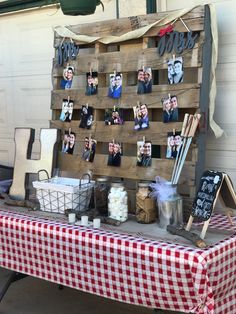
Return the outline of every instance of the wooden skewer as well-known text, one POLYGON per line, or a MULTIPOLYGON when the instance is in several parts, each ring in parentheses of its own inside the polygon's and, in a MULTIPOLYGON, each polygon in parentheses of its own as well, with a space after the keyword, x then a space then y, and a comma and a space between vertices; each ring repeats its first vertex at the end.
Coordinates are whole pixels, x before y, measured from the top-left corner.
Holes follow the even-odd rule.
POLYGON ((180 150, 178 151, 180 151, 176 167, 172 182, 173 184, 177 184, 178 182, 178 176, 179 168, 181 164, 182 157, 185 150, 186 140, 187 142, 188 134, 189 134, 193 119, 193 115, 189 115, 188 118, 187 123, 185 129, 182 134, 184 139, 180 150))
POLYGON ((234 225, 233 220, 231 216, 233 215, 233 213, 231 209, 227 210, 226 214, 229 222, 232 227, 234 225))
POLYGON ((201 115, 199 114, 195 114, 193 118, 191 126, 187 137, 188 137, 186 144, 183 151, 182 156, 179 162, 178 170, 175 177, 175 182, 173 183, 177 184, 183 167, 188 151, 193 137, 195 133, 199 123, 201 115))
MULTIPOLYGON (((182 140, 183 140, 185 133, 186 128, 187 126, 189 115, 187 112, 184 117, 181 133, 182 140)), ((177 166, 178 162, 181 149, 181 148, 180 148, 177 153, 177 155, 175 161, 174 167, 173 169, 171 181, 173 185, 174 182, 174 179, 175 173, 177 166)), ((182 143, 181 147, 182 147, 183 143, 182 143)))

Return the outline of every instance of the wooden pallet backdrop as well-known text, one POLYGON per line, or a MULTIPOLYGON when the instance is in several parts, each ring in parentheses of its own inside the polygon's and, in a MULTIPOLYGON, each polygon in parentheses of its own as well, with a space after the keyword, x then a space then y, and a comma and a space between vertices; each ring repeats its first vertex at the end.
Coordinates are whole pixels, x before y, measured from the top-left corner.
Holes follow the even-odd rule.
MULTIPOLYGON (((199 34, 197 42, 192 50, 185 50, 182 55, 184 60, 184 83, 172 85, 167 84, 167 61, 173 55, 165 53, 161 58, 157 52, 157 47, 159 39, 158 34, 160 27, 153 27, 141 38, 115 44, 106 45, 98 42, 90 44, 79 43, 80 50, 76 60, 68 62, 76 68, 73 84, 77 82, 78 87, 68 90, 59 89, 60 82, 65 64, 59 67, 56 61, 57 53, 53 62, 53 88, 51 100, 52 118, 50 127, 62 129, 62 140, 65 130, 70 129, 77 134, 74 155, 59 153, 58 160, 58 165, 62 170, 77 173, 84 172, 89 169, 96 175, 124 178, 126 180, 131 179, 135 182, 142 180, 154 180, 157 175, 170 180, 174 163, 174 160, 166 159, 167 133, 173 130, 181 131, 182 121, 185 113, 194 113, 198 109, 202 114, 201 128, 191 145, 179 182, 179 191, 185 196, 185 200, 191 201, 195 194, 196 184, 204 168, 205 142, 206 136, 210 73, 211 47, 211 39, 209 10, 208 6, 198 6, 182 17, 188 28, 199 34), (162 106, 161 99, 169 94, 177 95, 179 107, 179 122, 162 123, 162 106), (143 136, 148 140, 152 141, 153 151, 152 166, 147 168, 136 166, 136 140, 142 140, 143 136), (153 72, 153 90, 151 94, 137 95, 137 70, 143 66, 151 67, 153 72), (133 107, 139 101, 148 105, 150 128, 138 132, 134 130, 133 107), (120 168, 107 166, 108 150, 108 144, 113 138, 123 144, 123 154, 120 168), (118 100, 107 97, 109 81, 109 75, 115 70, 123 74, 122 97, 118 100), (124 125, 105 126, 104 119, 105 109, 114 107, 115 104, 123 108, 125 120, 124 125), (81 159, 84 137, 90 135, 98 141, 95 158, 93 163, 86 162, 81 159), (81 107, 87 103, 94 108, 94 123, 90 130, 79 128, 81 107), (85 96, 86 74, 91 69, 98 72, 99 87, 97 95, 85 96), (62 103, 62 99, 69 97, 74 100, 74 109, 72 121, 68 123, 59 121, 62 103)), ((155 22, 168 13, 159 13, 68 27, 75 33, 96 36, 121 35, 141 26, 155 22)), ((179 19, 175 24, 175 30, 187 33, 187 29, 179 19)), ((55 33, 54 47, 57 48, 63 39, 55 33)))

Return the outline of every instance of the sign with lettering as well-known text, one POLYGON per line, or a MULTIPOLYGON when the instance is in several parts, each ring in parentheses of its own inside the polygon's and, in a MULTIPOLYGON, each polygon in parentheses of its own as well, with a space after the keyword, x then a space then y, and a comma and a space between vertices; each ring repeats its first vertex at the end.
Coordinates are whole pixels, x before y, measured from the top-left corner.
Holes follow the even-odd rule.
POLYGON ((201 179, 199 188, 194 201, 193 204, 191 215, 200 219, 204 221, 208 220, 211 216, 213 208, 222 184, 223 177, 223 173, 215 171, 205 171, 202 176, 201 179))
POLYGON ((217 200, 218 199, 223 206, 223 209, 228 218, 230 225, 234 224, 231 218, 232 213, 232 209, 236 210, 236 195, 231 181, 228 175, 224 173, 220 172, 207 170, 203 174, 201 178, 199 188, 194 201, 189 219, 185 230, 190 231, 193 222, 194 216, 204 222, 200 237, 204 239, 210 220, 213 211, 217 200))
POLYGON ((57 48, 58 52, 58 65, 62 66, 65 63, 63 62, 67 62, 70 60, 75 60, 79 52, 79 46, 73 43, 74 42, 69 42, 65 41, 57 48))
POLYGON ((176 31, 172 31, 174 32, 167 33, 163 36, 161 38, 159 42, 157 50, 160 56, 162 56, 165 52, 170 53, 174 53, 179 54, 183 53, 184 50, 188 49, 192 49, 195 45, 198 34, 193 34, 192 30, 186 33, 176 31))

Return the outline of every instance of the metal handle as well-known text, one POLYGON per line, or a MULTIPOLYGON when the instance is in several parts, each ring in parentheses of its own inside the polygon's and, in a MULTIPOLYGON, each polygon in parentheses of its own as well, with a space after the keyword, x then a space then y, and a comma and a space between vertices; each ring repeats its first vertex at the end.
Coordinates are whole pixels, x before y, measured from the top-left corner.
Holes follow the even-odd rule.
POLYGON ((104 12, 104 4, 101 2, 103 1, 97 0, 97 4, 95 5, 100 5, 101 3, 102 7, 102 8, 104 12))
POLYGON ((83 174, 80 178, 80 182, 79 186, 81 187, 82 183, 82 181, 87 175, 88 179, 88 183, 90 183, 91 179, 91 177, 89 173, 87 173, 83 174))
POLYGON ((38 171, 38 180, 41 181, 43 180, 40 180, 40 173, 43 173, 41 172, 46 173, 47 179, 48 180, 49 180, 49 176, 48 172, 44 169, 42 169, 38 171))

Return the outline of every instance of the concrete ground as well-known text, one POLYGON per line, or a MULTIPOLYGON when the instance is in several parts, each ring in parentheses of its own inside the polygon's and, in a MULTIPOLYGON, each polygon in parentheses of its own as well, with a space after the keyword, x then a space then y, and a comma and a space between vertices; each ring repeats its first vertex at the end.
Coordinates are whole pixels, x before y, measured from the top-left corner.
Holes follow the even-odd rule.
MULTIPOLYGON (((177 312, 163 311, 155 311, 145 308, 114 301, 65 287, 61 291, 58 287, 58 285, 31 277, 27 277, 11 284, 0 305, 0 314, 112 314, 169 314, 173 313, 178 314, 177 312)), ((9 271, 0 268, 0 291, 9 276, 9 271)))

